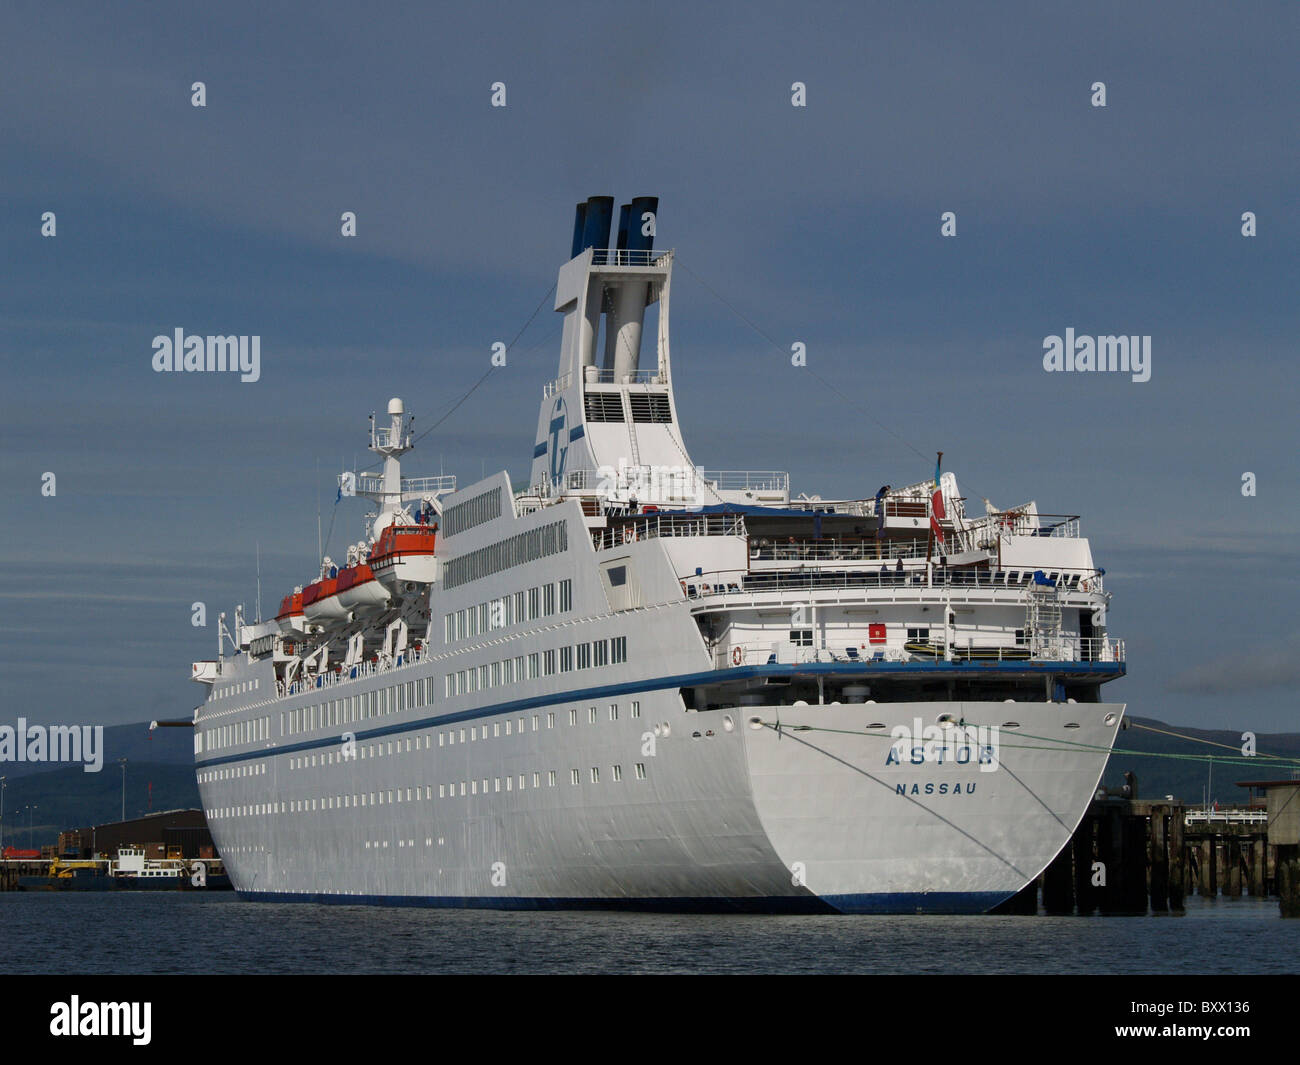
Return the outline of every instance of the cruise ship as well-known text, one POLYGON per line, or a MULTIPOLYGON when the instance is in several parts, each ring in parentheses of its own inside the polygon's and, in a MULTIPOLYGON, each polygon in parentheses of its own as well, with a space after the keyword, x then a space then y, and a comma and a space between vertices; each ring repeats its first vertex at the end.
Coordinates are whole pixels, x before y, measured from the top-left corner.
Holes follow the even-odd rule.
MULTIPOLYGON (((1102 685, 1125 675, 1125 646, 1105 628, 1109 595, 1076 515, 1041 513, 1036 504, 968 507, 952 473, 924 463, 904 487, 862 485, 857 498, 792 495, 788 473, 697 467, 679 423, 669 331, 674 252, 654 248, 658 199, 594 197, 577 206, 570 260, 560 266, 553 307, 563 318, 558 374, 542 391, 529 479, 516 485, 505 470, 463 487, 452 477, 403 477, 401 459, 416 443, 403 399, 394 398, 368 428, 374 467, 340 475, 339 494, 370 502, 359 539, 283 600, 274 620, 220 619, 218 657, 191 667, 207 694, 194 714, 196 772, 211 831, 235 888, 246 899, 500 908, 589 908, 834 913, 976 913, 991 910, 1033 881, 1068 841, 1095 793, 1126 708, 1102 698, 1102 685)), ((825 427, 826 454, 843 454, 846 427, 825 427)))

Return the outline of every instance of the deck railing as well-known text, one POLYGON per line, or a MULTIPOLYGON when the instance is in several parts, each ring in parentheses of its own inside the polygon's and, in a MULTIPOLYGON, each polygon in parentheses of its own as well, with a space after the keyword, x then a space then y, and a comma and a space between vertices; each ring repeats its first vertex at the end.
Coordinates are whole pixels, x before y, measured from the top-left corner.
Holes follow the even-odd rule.
MULTIPOLYGON (((900 571, 892 567, 882 567, 879 571, 837 572, 818 569, 799 570, 727 570, 680 577, 688 599, 723 595, 756 594, 772 592, 848 589, 915 589, 941 587, 955 589, 1022 590, 1034 581, 1033 569, 1012 569, 997 571, 932 567, 910 566, 900 571)), ((1094 571, 1055 572, 1057 586, 1071 592, 1090 593, 1103 591, 1101 573, 1094 571)))
POLYGON ((672 250, 599 248, 593 248, 592 264, 610 266, 656 266, 671 258, 672 250))
POLYGON ((722 644, 714 649, 714 667, 720 669, 758 665, 847 664, 884 668, 910 662, 952 662, 960 664, 990 662, 1023 663, 1028 662, 1121 663, 1126 661, 1126 648, 1123 639, 1063 637, 1048 648, 1035 652, 1028 647, 1014 644, 1014 633, 1007 633, 1008 643, 1001 645, 956 643, 949 654, 937 646, 926 654, 896 646, 869 643, 865 629, 861 632, 833 630, 826 635, 826 646, 801 646, 786 640, 759 640, 722 644))
POLYGON ((618 528, 592 529, 593 548, 598 551, 643 540, 663 537, 746 536, 744 515, 732 514, 687 515, 670 512, 658 512, 622 522, 618 528))

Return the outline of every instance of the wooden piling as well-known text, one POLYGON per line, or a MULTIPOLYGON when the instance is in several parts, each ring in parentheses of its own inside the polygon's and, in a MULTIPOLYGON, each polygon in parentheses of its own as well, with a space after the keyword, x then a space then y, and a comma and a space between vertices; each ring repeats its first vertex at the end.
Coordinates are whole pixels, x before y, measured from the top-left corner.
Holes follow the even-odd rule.
POLYGON ((1161 805, 1152 806, 1149 820, 1148 851, 1149 885, 1150 907, 1153 912, 1168 912, 1169 906, 1170 882, 1166 835, 1167 831, 1168 807, 1161 805))
POLYGON ((1277 850, 1276 875, 1281 915, 1288 918, 1300 918, 1300 845, 1278 845, 1277 850))
POLYGON ((1180 804, 1172 807, 1168 821, 1168 831, 1167 848, 1169 864, 1169 908, 1174 911, 1184 911, 1184 898, 1189 890, 1187 854, 1183 831, 1184 826, 1185 808, 1180 804))
POLYGON ((1098 819, 1089 813, 1082 822, 1073 840, 1073 862, 1074 866, 1076 911, 1080 915, 1090 915, 1096 911, 1099 905, 1100 893, 1092 884, 1093 864, 1096 859, 1095 838, 1098 819))
POLYGON ((1074 914, 1073 868, 1073 855, 1071 847, 1065 846, 1047 868, 1042 881, 1043 907, 1049 915, 1074 914))
POLYGON ((1225 846, 1227 867, 1226 892, 1229 897, 1236 898, 1242 897, 1242 878, 1241 874, 1242 860, 1240 839, 1233 835, 1225 846))
POLYGON ((1266 838, 1257 837, 1252 840, 1251 847, 1251 872, 1250 893, 1253 897, 1262 898, 1267 895, 1266 878, 1266 872, 1267 862, 1266 855, 1268 847, 1266 838))
POLYGON ((1148 897, 1146 859, 1147 854, 1148 818, 1144 816, 1129 816, 1124 819, 1124 835, 1123 850, 1124 872, 1122 890, 1122 905, 1124 913, 1145 915, 1148 911, 1148 897))

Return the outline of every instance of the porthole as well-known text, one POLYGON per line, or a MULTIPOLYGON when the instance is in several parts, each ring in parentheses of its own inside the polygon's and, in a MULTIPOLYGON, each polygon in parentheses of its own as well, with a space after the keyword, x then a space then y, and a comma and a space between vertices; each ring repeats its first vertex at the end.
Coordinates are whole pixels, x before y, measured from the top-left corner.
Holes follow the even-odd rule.
POLYGON ((730 732, 734 730, 734 723, 732 718, 729 714, 723 717, 723 727, 726 732, 730 732))

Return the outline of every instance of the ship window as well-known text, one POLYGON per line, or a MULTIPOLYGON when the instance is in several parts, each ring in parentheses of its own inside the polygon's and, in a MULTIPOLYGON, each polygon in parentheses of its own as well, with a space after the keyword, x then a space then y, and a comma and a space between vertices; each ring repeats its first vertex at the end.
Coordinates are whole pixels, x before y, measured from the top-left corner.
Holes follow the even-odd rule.
POLYGON ((603 639, 594 642, 594 662, 595 666, 600 667, 605 666, 608 662, 608 640, 603 639))
POLYGON ((591 645, 587 643, 578 644, 578 669, 585 669, 589 668, 591 664, 591 645))
POLYGON ((569 711, 569 724, 572 726, 576 725, 577 721, 577 709, 572 707, 569 711))
POLYGON ((552 730, 555 726, 555 716, 554 712, 548 712, 547 717, 547 728, 552 730))
POLYGON ((543 586, 543 598, 544 614, 549 617, 556 612, 556 604, 555 587, 554 583, 549 583, 543 586))
POLYGON ((477 740, 477 727, 471 727, 469 735, 470 741, 473 742, 477 740))
POLYGON ((1027 634, 1025 629, 1017 629, 1015 632, 1015 642, 1016 646, 1027 646, 1027 634))
POLYGON ((460 732, 459 738, 462 743, 466 742, 466 729, 462 728, 458 731, 460 732))
POLYGON ((591 767, 591 783, 599 783, 600 777, 600 772, 598 767, 591 767))
POLYGON ((565 672, 572 671, 573 667, 573 646, 565 646, 560 648, 560 671, 565 672))
POLYGON ((526 719, 521 716, 518 720, 518 727, 517 731, 522 734, 526 731, 526 719))
POLYGON ((608 567, 605 571, 607 575, 609 582, 612 587, 621 587, 627 584, 627 567, 623 565, 608 567))
POLYGON ((641 716, 640 701, 632 701, 631 706, 631 717, 638 718, 641 716))
POLYGON ((616 637, 611 640, 611 662, 615 664, 625 662, 627 653, 627 644, 626 637, 616 637))
POLYGON ((528 590, 528 597, 527 620, 534 620, 540 616, 540 588, 535 587, 528 590))
POLYGON ((910 641, 928 641, 930 631, 928 627, 907 628, 907 630, 907 639, 910 641))
POLYGON ((555 786, 557 782, 557 775, 556 771, 552 770, 548 772, 548 786, 555 786))
POLYGON ((636 763, 635 770, 636 779, 641 780, 646 779, 646 774, 645 765, 642 763, 636 763))
POLYGON ((796 646, 805 647, 812 647, 812 629, 798 629, 789 631, 789 641, 796 646))
POLYGON ((622 777, 621 765, 614 765, 612 768, 612 779, 616 782, 621 781, 622 777))
POLYGON ((438 789, 438 796, 440 799, 445 798, 445 784, 439 784, 438 789))
POLYGON ((589 708, 589 723, 597 723, 598 717, 598 708, 594 706, 589 708))
POLYGON ((540 773, 534 770, 533 775, 533 787, 536 788, 540 787, 540 773))
POLYGON ((565 579, 560 582, 560 610, 564 612, 572 609, 572 579, 565 579))
POLYGON ((521 681, 525 678, 525 660, 523 656, 519 656, 514 659, 514 680, 521 681))
POLYGON ((609 718, 612 722, 618 720, 619 714, 618 704, 609 704, 609 718))
POLYGON ((501 778, 494 778, 494 792, 501 792, 501 778))
POLYGON ((576 786, 580 784, 580 771, 575 768, 571 770, 571 785, 576 786))
POLYGON ((554 649, 543 651, 544 674, 548 676, 553 675, 556 670, 556 654, 554 649))
POLYGON ((540 674, 539 666, 540 658, 539 653, 534 652, 528 655, 528 665, 527 674, 529 679, 536 679, 540 674))

